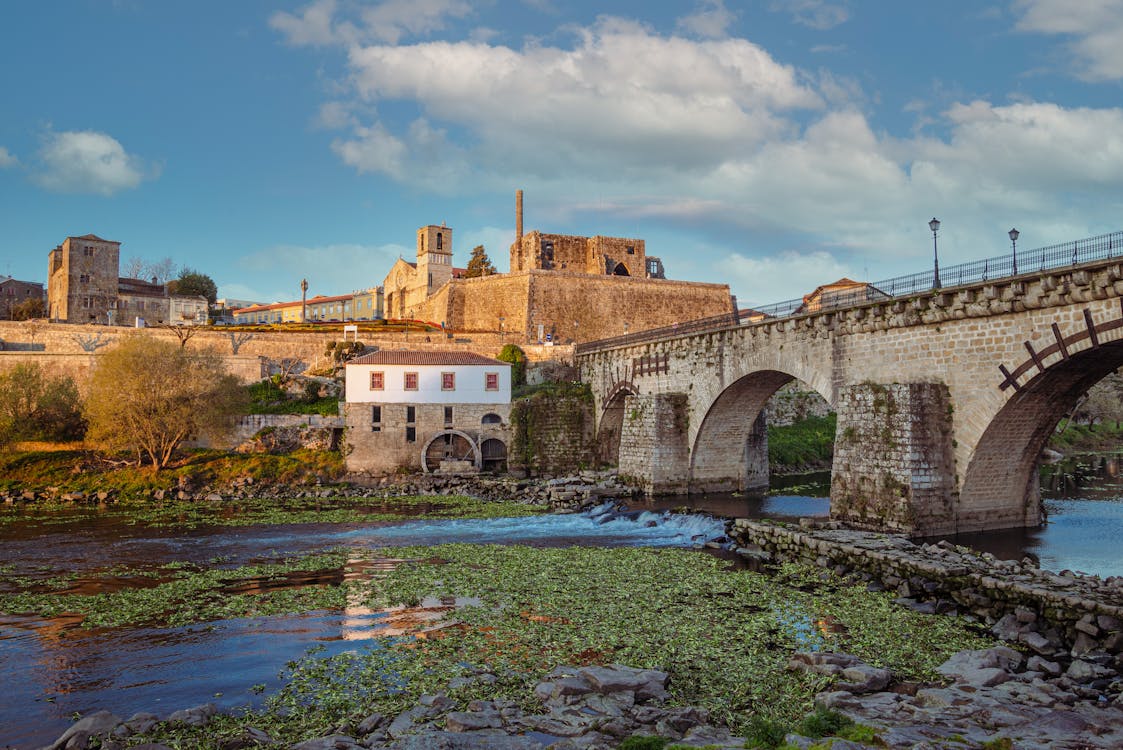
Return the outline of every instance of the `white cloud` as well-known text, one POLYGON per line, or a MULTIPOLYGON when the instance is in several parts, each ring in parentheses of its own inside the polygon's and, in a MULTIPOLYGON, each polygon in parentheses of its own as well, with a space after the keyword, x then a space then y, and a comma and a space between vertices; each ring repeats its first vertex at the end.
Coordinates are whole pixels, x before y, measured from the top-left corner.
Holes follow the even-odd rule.
POLYGON ((824 0, 773 0, 769 8, 774 12, 785 12, 790 14, 795 22, 817 30, 826 30, 846 22, 849 18, 849 12, 845 4, 824 0))
POLYGON ((725 7, 723 0, 699 0, 694 13, 677 20, 676 25, 680 30, 701 38, 722 38, 727 36, 728 29, 736 19, 736 15, 725 7))
POLYGON ((327 46, 337 44, 349 45, 372 41, 397 44, 403 37, 425 35, 445 28, 447 20, 464 18, 471 14, 471 5, 465 0, 387 0, 372 6, 358 6, 349 1, 342 9, 336 0, 316 0, 296 14, 279 11, 273 14, 269 21, 270 26, 283 34, 290 45, 299 46, 327 46), (344 17, 351 10, 354 20, 344 17))
POLYGON ((4 147, 0 147, 0 169, 12 167, 19 163, 16 156, 12 154, 4 147))
POLYGON ((808 252, 788 251, 766 257, 754 258, 736 252, 725 258, 722 265, 728 272, 730 286, 741 291, 737 305, 743 309, 800 297, 822 284, 853 275, 847 266, 837 260, 827 251, 814 251, 808 252))
POLYGON ((48 190, 73 193, 93 193, 107 196, 119 191, 137 187, 144 179, 155 176, 156 168, 147 168, 138 157, 128 154, 118 141, 107 134, 91 131, 71 131, 58 133, 49 132, 39 153, 42 168, 35 177, 36 182, 48 190))
POLYGON ((1014 7, 1021 15, 1016 25, 1017 31, 1068 36, 1071 40, 1068 46, 1075 59, 1074 66, 1079 77, 1093 81, 1116 80, 1123 78, 1123 46, 1118 42, 1123 35, 1123 0, 1083 0, 1076 2, 1069 0, 1017 0, 1014 7))

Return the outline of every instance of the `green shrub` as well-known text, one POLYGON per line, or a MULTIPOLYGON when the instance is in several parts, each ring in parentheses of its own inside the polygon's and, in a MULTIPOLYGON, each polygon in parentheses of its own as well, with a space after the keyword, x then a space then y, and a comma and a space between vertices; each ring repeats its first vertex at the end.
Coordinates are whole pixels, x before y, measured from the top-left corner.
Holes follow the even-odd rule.
POLYGON ((776 473, 793 473, 803 470, 830 466, 833 454, 837 420, 835 414, 832 413, 824 417, 811 417, 788 426, 768 426, 768 439, 769 463, 776 473))
POLYGON ((73 381, 69 376, 49 377, 40 365, 33 363, 21 363, 0 375, 0 445, 26 440, 67 441, 81 439, 86 430, 86 423, 82 415, 80 397, 73 381))
POLYGON ((838 736, 839 732, 854 725, 854 721, 835 711, 820 709, 805 717, 797 727, 796 732, 804 736, 815 738, 819 738, 831 736, 838 736))
POLYGON ((780 747, 784 744, 788 729, 786 725, 776 720, 757 715, 751 718, 746 733, 746 748, 758 748, 769 750, 780 747))
POLYGON ((666 738, 654 736, 641 736, 637 735, 629 737, 622 741, 619 746, 619 750, 664 750, 668 741, 666 738))
POLYGON ((513 388, 526 384, 526 366, 527 360, 525 352, 518 346, 514 344, 506 344, 502 349, 497 359, 511 364, 511 380, 513 388))

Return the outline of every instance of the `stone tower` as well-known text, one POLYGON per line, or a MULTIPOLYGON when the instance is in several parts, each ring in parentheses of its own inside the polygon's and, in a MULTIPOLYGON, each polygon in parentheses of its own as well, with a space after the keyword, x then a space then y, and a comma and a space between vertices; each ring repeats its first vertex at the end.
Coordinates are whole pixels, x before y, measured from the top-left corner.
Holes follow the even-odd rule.
POLYGON ((48 286, 48 315, 51 320, 70 323, 113 323, 113 316, 117 309, 120 242, 105 240, 91 233, 80 237, 67 237, 64 242, 49 253, 48 286))
POLYGON ((451 229, 443 224, 439 226, 429 225, 418 230, 417 239, 417 268, 420 280, 427 281, 427 293, 431 294, 453 278, 452 254, 453 250, 451 229))

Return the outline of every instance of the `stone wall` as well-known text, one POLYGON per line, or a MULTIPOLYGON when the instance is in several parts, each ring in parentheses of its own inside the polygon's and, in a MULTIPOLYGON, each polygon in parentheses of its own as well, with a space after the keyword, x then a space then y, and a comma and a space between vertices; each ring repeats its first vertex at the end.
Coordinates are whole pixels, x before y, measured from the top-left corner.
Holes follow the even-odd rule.
POLYGON ((839 432, 836 438, 831 491, 831 516, 856 526, 894 529, 924 535, 954 532, 955 527, 954 504, 956 493, 948 388, 941 383, 884 384, 865 383, 841 389, 838 401, 839 432))
POLYGON ((733 306, 726 285, 535 270, 468 279, 455 279, 433 295, 421 309, 419 317, 447 324, 456 331, 499 333, 501 325, 507 341, 515 343, 538 341, 538 325, 558 343, 579 342, 671 325, 683 320, 729 313, 733 306))
POLYGON ((829 403, 817 393, 794 381, 775 392, 766 405, 767 425, 772 426, 788 426, 813 417, 824 417, 834 412, 829 403))
POLYGON ((649 493, 685 492, 688 475, 689 449, 686 441, 687 425, 687 400, 683 394, 663 394, 651 396, 630 395, 625 398, 621 431, 618 473, 649 493))
MULTIPOLYGON (((422 469, 422 453, 435 437, 451 430, 461 432, 478 447, 487 439, 498 439, 511 452, 511 406, 504 404, 388 404, 350 403, 345 406, 346 431, 344 453, 348 472, 382 475, 403 471, 418 471, 422 469), (484 414, 497 414, 501 420, 498 424, 482 424, 484 414), (445 421, 445 407, 451 407, 453 414, 452 422, 445 421), (373 422, 374 407, 380 407, 379 422, 373 422), (410 408, 413 412, 413 420, 409 419, 410 408)), ((473 452, 466 456, 474 462, 478 455, 473 452)))
MULTIPOLYGON (((976 617, 991 626, 998 637, 1023 645, 1040 656, 1066 663, 1073 657, 1095 654, 1123 655, 1123 578, 1099 578, 1063 570, 1060 574, 1038 569, 1031 564, 997 560, 993 556, 947 543, 919 546, 902 537, 869 532, 789 527, 739 518, 731 524, 730 535, 737 543, 762 550, 767 561, 800 561, 831 569, 837 575, 857 575, 882 588, 925 605, 924 610, 941 613, 954 611, 976 617)), ((746 556, 759 558, 750 547, 746 556)))
POLYGON ((595 439, 592 401, 583 390, 566 390, 560 393, 540 393, 528 398, 513 401, 511 413, 512 437, 509 455, 509 466, 512 471, 531 475, 568 473, 592 466, 595 461, 595 439))

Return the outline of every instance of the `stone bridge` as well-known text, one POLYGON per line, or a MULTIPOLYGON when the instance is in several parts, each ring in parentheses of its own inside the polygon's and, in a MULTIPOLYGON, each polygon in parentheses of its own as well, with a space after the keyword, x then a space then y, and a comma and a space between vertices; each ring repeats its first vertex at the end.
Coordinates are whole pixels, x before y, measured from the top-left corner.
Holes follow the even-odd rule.
POLYGON ((1038 525, 1042 521, 1038 473, 1039 456, 1049 436, 1089 387, 1123 364, 1123 259, 1109 259, 865 302, 844 308, 823 309, 735 324, 732 319, 699 332, 665 329, 641 342, 629 337, 581 345, 576 356, 582 379, 593 387, 600 456, 652 492, 679 493, 760 489, 768 483, 767 438, 761 411, 776 389, 795 378, 821 394, 838 414, 831 492, 831 516, 855 525, 927 535, 1038 525))

